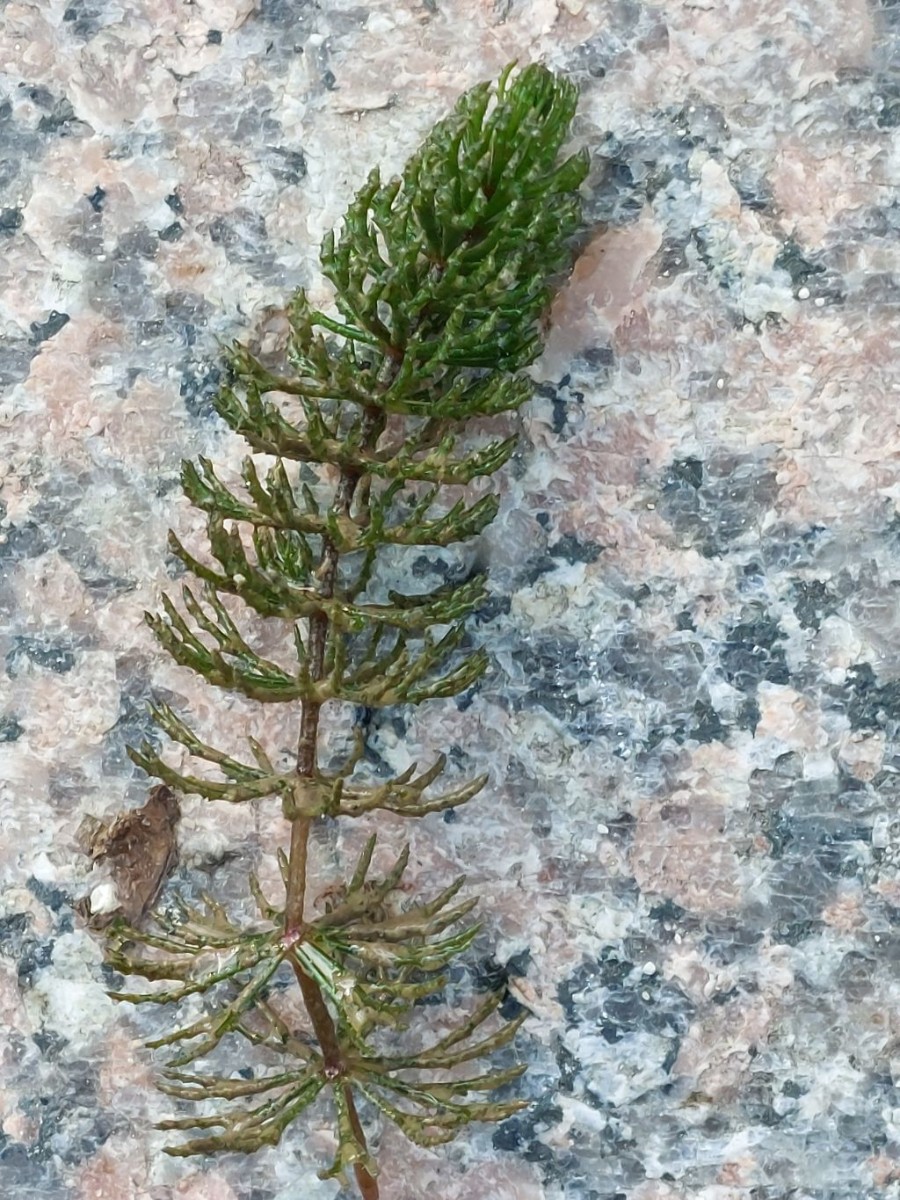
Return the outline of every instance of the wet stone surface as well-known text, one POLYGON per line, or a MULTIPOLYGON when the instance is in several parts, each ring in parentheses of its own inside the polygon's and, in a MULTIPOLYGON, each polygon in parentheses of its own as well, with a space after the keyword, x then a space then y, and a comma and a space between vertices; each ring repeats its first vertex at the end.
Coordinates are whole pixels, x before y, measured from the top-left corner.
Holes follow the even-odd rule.
MULTIPOLYGON (((169 525, 196 549, 202 525, 178 494, 180 460, 208 454, 234 478, 246 450, 215 415, 223 344, 252 332, 266 355, 284 338, 283 302, 300 282, 327 306, 315 252, 375 162, 392 174, 458 92, 515 59, 547 61, 583 88, 575 140, 592 154, 578 267, 551 310, 533 400, 499 437, 518 429, 522 445, 503 473, 499 518, 471 552, 416 550, 387 573, 425 589, 487 568, 491 598, 471 623, 470 644, 490 649, 492 670, 458 697, 420 710, 357 710, 370 735, 364 766, 377 779, 446 753, 454 772, 490 777, 480 798, 408 827, 381 826, 385 855, 412 838, 414 868, 435 891, 463 871, 482 898, 479 938, 424 1017, 501 992, 503 1016, 530 1015, 503 1062, 526 1061, 525 1111, 443 1149, 415 1149, 379 1127, 385 1196, 415 1200, 900 1200, 900 1100, 896 1050, 900 943, 900 566, 897 277, 900 6, 874 0, 793 6, 607 2, 318 5, 305 0, 73 1, 65 5, 5 4, 0 23, 0 577, 0 1192, 17 1200, 294 1200, 349 1200, 353 1190, 315 1175, 329 1161, 328 1114, 318 1109, 255 1159, 167 1159, 152 1124, 170 1114, 139 1041, 164 1032, 169 1014, 114 1008, 105 990, 124 987, 72 908, 89 885, 74 839, 80 820, 141 806, 149 789, 126 748, 159 736, 146 714, 150 698, 198 718, 211 743, 235 750, 249 732, 284 762, 296 747, 295 715, 259 711, 172 668, 141 622, 185 576, 165 542, 169 525)), ((176 887, 192 898, 213 885, 248 913, 247 869, 264 870, 285 832, 275 803, 237 809, 185 800, 176 887)), ((313 841, 322 891, 353 837, 324 820, 313 841)), ((338 765, 347 731, 334 725, 322 761, 338 765)))

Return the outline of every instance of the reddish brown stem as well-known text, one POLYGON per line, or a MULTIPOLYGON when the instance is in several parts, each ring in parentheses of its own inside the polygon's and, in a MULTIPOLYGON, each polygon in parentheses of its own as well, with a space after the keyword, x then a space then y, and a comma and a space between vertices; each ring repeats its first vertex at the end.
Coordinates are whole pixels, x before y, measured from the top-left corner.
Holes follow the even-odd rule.
MULTIPOLYGON (((379 1189, 377 1181, 363 1163, 355 1163, 354 1168, 354 1174, 363 1200, 379 1200, 379 1189)), ((365 1147, 367 1142, 358 1117, 352 1090, 346 1083, 343 1088, 350 1124, 359 1145, 365 1147)))
POLYGON ((359 1189, 361 1194, 362 1200, 379 1200, 380 1193, 377 1181, 365 1167, 360 1164, 356 1164, 354 1168, 354 1172, 359 1189))
POLYGON ((300 934, 303 928, 308 855, 308 846, 311 822, 309 818, 299 817, 292 821, 289 861, 289 871, 284 926, 286 934, 300 934))
MULTIPOLYGON (((347 1067, 334 1021, 320 987, 303 969, 293 955, 291 961, 311 1024, 323 1057, 323 1070, 334 1086, 341 1087, 354 1140, 361 1151, 367 1153, 367 1142, 358 1114, 351 1085, 341 1079, 347 1075, 347 1067)), ((303 936, 311 819, 300 815, 292 821, 284 927, 285 935, 295 939, 303 936)), ((317 747, 321 704, 307 701, 303 703, 297 753, 297 775, 303 778, 314 778, 318 769, 317 747)), ((310 677, 318 680, 323 674, 329 620, 323 612, 309 618, 306 650, 310 677)), ((337 571, 338 555, 334 546, 325 538, 317 572, 320 594, 325 598, 333 595, 337 571)), ((359 477, 345 470, 336 489, 334 509, 347 515, 359 477)), ((355 1163, 354 1172, 362 1200, 380 1200, 377 1181, 364 1164, 355 1163)), ((377 439, 380 419, 370 415, 365 441, 372 446, 377 439)))

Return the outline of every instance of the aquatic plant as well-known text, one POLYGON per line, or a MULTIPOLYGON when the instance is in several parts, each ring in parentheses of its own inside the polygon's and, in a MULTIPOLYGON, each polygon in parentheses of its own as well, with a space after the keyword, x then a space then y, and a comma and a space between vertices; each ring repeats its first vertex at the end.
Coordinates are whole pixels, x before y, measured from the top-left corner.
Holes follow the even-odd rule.
POLYGON ((234 804, 278 798, 291 829, 289 849, 278 851, 283 891, 273 898, 250 876, 259 919, 244 928, 213 895, 196 904, 170 894, 145 921, 110 925, 108 962, 123 974, 167 983, 163 990, 115 993, 120 1001, 164 1005, 202 996, 201 1014, 150 1042, 171 1052, 159 1086, 174 1099, 201 1102, 201 1110, 163 1122, 161 1128, 196 1133, 167 1151, 177 1155, 253 1150, 277 1143, 286 1127, 321 1095, 334 1112, 337 1152, 327 1175, 353 1174, 365 1200, 380 1194, 359 1105, 371 1106, 420 1145, 447 1141, 469 1122, 501 1120, 521 1107, 510 1086, 524 1068, 471 1066, 510 1043, 521 1020, 501 1022, 493 995, 421 1048, 405 1052, 398 1031, 435 1011, 419 1003, 444 988, 446 970, 470 945, 478 929, 461 878, 427 897, 401 888, 409 848, 383 873, 372 872, 375 833, 319 912, 310 904, 307 879, 311 827, 322 818, 358 818, 385 811, 411 818, 464 804, 483 790, 485 775, 436 791, 447 757, 383 780, 366 773, 364 722, 345 761, 325 768, 320 758, 322 706, 344 704, 354 713, 451 697, 473 686, 488 664, 486 651, 467 647, 466 620, 487 598, 480 573, 421 592, 389 585, 401 548, 446 547, 478 536, 497 512, 498 497, 482 485, 473 499, 466 486, 497 471, 514 451, 514 436, 478 438, 478 421, 516 410, 532 392, 523 370, 541 351, 541 319, 566 268, 579 218, 578 189, 587 171, 585 155, 558 159, 575 110, 576 89, 541 66, 530 66, 469 90, 408 162, 401 177, 385 181, 374 169, 321 251, 321 270, 333 288, 333 312, 318 311, 300 290, 289 305, 290 338, 281 364, 272 366, 236 344, 228 354, 228 378, 214 405, 222 420, 249 445, 239 488, 227 485, 207 458, 183 464, 182 483, 189 501, 206 514, 209 558, 198 559, 172 533, 169 546, 194 581, 147 622, 174 662, 261 704, 293 705, 298 713, 296 759, 283 771, 255 739, 244 756, 206 744, 181 715, 163 703, 153 710, 160 730, 208 769, 195 774, 174 768, 149 742, 131 753, 135 762, 174 792, 234 804), (280 1010, 276 981, 286 970, 296 980, 308 1020, 296 1029, 280 1010), (265 656, 253 635, 259 619, 281 623, 290 634, 291 656, 265 656), (241 1043, 275 1052, 278 1069, 247 1071, 241 1043), (228 1041, 222 1075, 196 1065, 228 1041))

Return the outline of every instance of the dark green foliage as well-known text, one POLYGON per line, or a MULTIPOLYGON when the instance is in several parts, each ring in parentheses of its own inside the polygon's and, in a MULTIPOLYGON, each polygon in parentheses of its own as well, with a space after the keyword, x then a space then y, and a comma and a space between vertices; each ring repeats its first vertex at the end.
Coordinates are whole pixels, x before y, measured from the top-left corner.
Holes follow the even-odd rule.
POLYGON ((238 928, 211 897, 202 912, 181 902, 155 915, 153 932, 116 927, 110 961, 123 973, 177 981, 169 990, 119 998, 168 1004, 199 992, 206 997, 205 1015, 154 1043, 177 1048, 162 1086, 178 1099, 225 1100, 223 1112, 170 1120, 165 1128, 217 1129, 169 1151, 181 1155, 275 1143, 288 1122, 325 1089, 334 1104, 339 1146, 334 1173, 353 1166, 364 1197, 375 1197, 374 1168, 354 1109, 353 1093, 363 1096, 418 1143, 442 1142, 470 1119, 502 1119, 519 1103, 467 1098, 511 1083, 520 1067, 464 1078, 443 1073, 510 1042, 516 1023, 483 1032, 498 1003, 496 996, 425 1050, 404 1056, 391 1043, 417 1000, 441 990, 443 968, 469 945, 478 928, 465 921, 475 901, 457 901, 461 878, 432 900, 399 897, 407 852, 383 878, 371 880, 372 836, 349 882, 336 887, 324 913, 304 917, 306 833, 316 817, 364 815, 380 808, 412 817, 462 804, 483 788, 483 777, 430 794, 446 760, 378 782, 361 774, 365 733, 339 770, 322 770, 316 754, 319 707, 328 700, 369 707, 416 703, 459 693, 473 684, 488 665, 484 650, 464 653, 465 619, 487 598, 483 576, 417 593, 398 590, 386 582, 385 548, 451 545, 481 533, 498 509, 493 492, 466 498, 461 488, 501 467, 515 448, 512 436, 472 443, 473 420, 513 411, 531 394, 522 370, 540 350, 539 323, 579 222, 577 189, 588 168, 583 155, 556 163, 576 106, 575 90, 539 66, 472 89, 433 131, 399 178, 383 183, 375 170, 348 209, 341 232, 324 240, 321 269, 334 287, 335 316, 314 310, 302 291, 290 303, 290 341, 282 362, 273 366, 235 345, 215 409, 256 455, 244 460, 241 488, 230 487, 206 458, 183 466, 184 493, 206 515, 210 560, 200 562, 172 534, 170 548, 199 583, 183 588, 181 608, 167 598, 148 624, 172 658, 216 685, 266 703, 295 703, 301 720, 297 768, 276 770, 265 748, 251 740, 247 762, 204 743, 170 707, 153 712, 165 734, 218 771, 218 779, 176 771, 147 743, 131 755, 138 764, 179 791, 234 803, 277 796, 294 828, 291 856, 281 855, 286 902, 271 904, 251 878, 261 920, 251 931, 238 928), (228 1034, 278 1053, 287 1066, 249 1079, 185 1073, 182 1068, 214 1051, 228 1034), (303 991, 315 1037, 290 1029, 279 1015, 269 986, 284 966, 292 969, 303 991), (246 610, 284 622, 293 652, 278 661, 255 648, 246 610))

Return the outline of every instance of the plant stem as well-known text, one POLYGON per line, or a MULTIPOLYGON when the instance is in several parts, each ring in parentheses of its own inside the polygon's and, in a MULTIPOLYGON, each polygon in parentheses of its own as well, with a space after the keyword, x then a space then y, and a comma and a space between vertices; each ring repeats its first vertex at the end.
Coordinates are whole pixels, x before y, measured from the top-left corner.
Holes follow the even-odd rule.
MULTIPOLYGON (((313 979, 303 971, 298 961, 292 957, 291 961, 312 1027, 322 1053, 325 1075, 335 1081, 345 1074, 346 1068, 334 1021, 319 987, 313 979)), ((307 817, 297 817, 292 823, 285 917, 285 934, 302 933, 311 820, 307 817)), ((317 765, 317 739, 320 705, 306 702, 303 707, 298 752, 298 774, 313 776, 317 765)), ((357 1163, 353 1168, 363 1200, 379 1200, 379 1189, 376 1181, 364 1165, 357 1163)), ((346 1084, 342 1084, 350 1122, 358 1145, 365 1152, 367 1143, 356 1109, 352 1089, 346 1084)), ((324 628, 316 639, 311 627, 309 644, 317 650, 316 659, 310 653, 310 658, 320 675, 324 646, 324 628)), ((319 623, 319 618, 313 617, 310 624, 319 623)))
MULTIPOLYGON (((301 932, 304 915, 309 838, 311 825, 310 818, 302 816, 293 819, 292 826, 285 917, 285 932, 301 932)), ((311 779, 316 773, 318 728, 321 703, 303 701, 297 755, 297 775, 311 779)), ((321 677, 327 619, 322 613, 310 618, 309 646, 310 668, 314 678, 321 677)))
POLYGON ((310 818, 298 817, 292 821, 290 850, 289 855, 289 874, 285 914, 285 933, 292 931, 301 931, 303 927, 309 838, 311 825, 310 818))
MULTIPOLYGON (((324 1073, 342 1090, 352 1131, 359 1149, 367 1153, 367 1142, 357 1111, 352 1089, 348 1083, 338 1083, 348 1072, 335 1024, 320 988, 292 955, 291 960, 311 1025, 322 1053, 324 1073)), ((303 936, 306 886, 311 818, 299 815, 292 822, 284 927, 286 936, 303 936)), ((321 703, 304 700, 302 704, 297 754, 297 774, 302 778, 314 778, 318 768, 317 746, 321 703)), ((319 680, 323 675, 328 623, 327 614, 319 612, 308 619, 307 654, 310 676, 319 680)), ((333 596, 338 564, 338 551, 329 539, 323 538, 321 557, 317 573, 322 599, 333 596)), ((359 476, 345 469, 341 474, 335 493, 333 510, 343 515, 349 514, 359 476)), ((363 1200, 379 1200, 378 1183, 364 1164, 354 1163, 354 1174, 363 1200)), ((377 442, 381 426, 380 419, 370 414, 365 424, 363 442, 370 446, 377 442)))
MULTIPOLYGON (((379 1200, 379 1189, 377 1181, 363 1164, 357 1163, 354 1167, 354 1174, 363 1200, 379 1200)), ((366 1139, 359 1120, 351 1087, 344 1083, 343 1090, 350 1123, 359 1146, 366 1148, 366 1139)))
MULTIPOLYGON (((352 1090, 348 1083, 336 1084, 346 1072, 346 1065, 343 1057, 334 1022, 326 1005, 320 988, 301 968, 296 959, 292 957, 292 964, 304 1001, 311 1024, 322 1053, 325 1074, 338 1086, 342 1087, 350 1123, 358 1146, 363 1152, 367 1152, 367 1141, 358 1115, 352 1090)), ((379 1200, 379 1190, 377 1182, 363 1163, 355 1163, 354 1172, 363 1200, 379 1200)))

